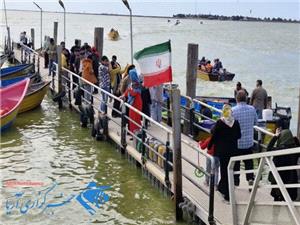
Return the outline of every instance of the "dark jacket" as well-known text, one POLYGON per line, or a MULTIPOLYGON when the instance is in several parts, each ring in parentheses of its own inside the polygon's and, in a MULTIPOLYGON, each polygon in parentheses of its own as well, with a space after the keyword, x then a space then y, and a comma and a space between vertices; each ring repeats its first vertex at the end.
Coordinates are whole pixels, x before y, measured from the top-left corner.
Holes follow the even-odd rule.
POLYGON ((215 156, 222 157, 220 156, 230 157, 235 155, 237 151, 238 141, 241 137, 241 132, 239 123, 236 119, 232 127, 230 127, 224 123, 220 118, 216 123, 216 124, 212 130, 212 137, 210 143, 209 141, 208 149, 212 148, 212 145, 215 145, 215 156))
MULTIPOLYGON (((274 136, 271 140, 267 147, 267 151, 273 151, 286 149, 290 148, 299 147, 299 141, 295 138, 293 136, 290 130, 283 130, 278 136, 274 136)), ((293 154, 291 155, 277 156, 272 159, 276 167, 294 166, 297 165, 300 154, 293 154)), ((284 184, 294 184, 298 183, 297 171, 295 169, 293 170, 279 171, 279 174, 284 184)), ((271 193, 275 201, 283 201, 284 199, 281 192, 278 188, 272 188, 271 193)), ((287 190, 290 196, 293 201, 297 199, 297 188, 288 188, 287 190)), ((277 184, 277 183, 274 177, 270 171, 269 177, 269 181, 273 184, 277 184)))

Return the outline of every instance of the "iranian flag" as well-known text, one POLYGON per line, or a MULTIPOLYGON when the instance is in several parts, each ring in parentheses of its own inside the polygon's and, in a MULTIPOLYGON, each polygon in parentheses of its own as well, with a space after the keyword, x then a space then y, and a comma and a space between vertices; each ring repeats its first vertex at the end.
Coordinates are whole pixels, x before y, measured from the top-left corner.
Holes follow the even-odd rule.
POLYGON ((144 81, 144 87, 150 87, 162 84, 162 83, 171 82, 172 80, 171 56, 171 45, 170 41, 167 42, 163 43, 145 48, 140 51, 135 53, 134 57, 137 61, 140 67, 141 73, 143 77, 144 81))

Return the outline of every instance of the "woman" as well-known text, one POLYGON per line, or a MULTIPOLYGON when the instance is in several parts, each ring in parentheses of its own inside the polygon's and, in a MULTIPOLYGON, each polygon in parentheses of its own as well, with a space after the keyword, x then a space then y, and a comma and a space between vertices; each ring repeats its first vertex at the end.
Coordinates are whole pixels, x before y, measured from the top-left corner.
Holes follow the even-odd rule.
MULTIPOLYGON (((131 81, 131 87, 128 88, 122 96, 123 99, 127 97, 127 103, 128 103, 135 108, 140 111, 142 110, 141 85, 140 80, 135 69, 133 69, 129 71, 129 77, 131 81)), ((133 110, 129 108, 129 119, 130 117, 129 124, 129 131, 133 133, 141 127, 137 126, 141 124, 141 115, 133 110)))
POLYGON ((238 139, 242 138, 241 137, 241 133, 240 126, 237 120, 232 117, 232 113, 230 105, 224 104, 222 112, 222 117, 217 121, 215 126, 212 130, 212 137, 208 147, 210 150, 214 144, 215 148, 215 152, 214 156, 219 157, 220 161, 221 178, 218 185, 218 191, 223 195, 225 200, 229 202, 229 198, 228 177, 227 168, 229 163, 230 157, 234 156, 237 150, 238 139))
MULTIPOLYGON (((285 149, 298 147, 300 146, 299 141, 295 136, 294 138, 292 133, 289 129, 285 129, 281 131, 277 128, 276 134, 271 140, 267 147, 267 151, 272 151, 281 150, 285 149)), ((300 157, 300 154, 288 154, 290 155, 277 156, 272 159, 276 167, 281 167, 296 166, 300 157)), ((298 177, 296 169, 289 170, 279 171, 279 174, 284 184, 298 184, 298 177)), ((274 201, 284 201, 284 198, 279 188, 272 188, 271 195, 274 199, 274 201)), ((288 188, 287 191, 289 194, 292 201, 295 201, 297 198, 297 188, 288 188)), ((277 184, 277 183, 272 173, 270 171, 269 177, 269 181, 273 184, 277 184)))
MULTIPOLYGON (((83 59, 82 62, 82 77, 86 80, 93 84, 95 84, 97 83, 97 79, 96 78, 93 69, 93 63, 91 57, 91 56, 88 57, 83 59)), ((84 83, 84 87, 89 93, 86 93, 85 91, 84 96, 88 99, 86 100, 91 101, 91 95, 90 93, 92 93, 92 87, 90 84, 86 83, 84 83)))

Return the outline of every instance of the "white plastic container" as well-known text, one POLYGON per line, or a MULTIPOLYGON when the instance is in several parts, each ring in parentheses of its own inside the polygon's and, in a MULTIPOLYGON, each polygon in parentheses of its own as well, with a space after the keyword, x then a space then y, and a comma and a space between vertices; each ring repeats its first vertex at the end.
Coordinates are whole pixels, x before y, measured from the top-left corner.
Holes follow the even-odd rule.
POLYGON ((273 120, 273 110, 271 109, 264 109, 262 112, 262 117, 264 121, 269 121, 273 120))

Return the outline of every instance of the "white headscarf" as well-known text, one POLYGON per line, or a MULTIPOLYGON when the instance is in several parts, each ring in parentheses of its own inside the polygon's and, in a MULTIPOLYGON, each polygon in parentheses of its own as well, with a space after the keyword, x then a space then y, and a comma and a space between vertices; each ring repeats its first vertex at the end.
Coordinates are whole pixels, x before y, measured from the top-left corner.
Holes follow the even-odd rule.
POLYGON ((227 126, 232 127, 234 123, 235 120, 234 119, 232 115, 232 113, 231 106, 227 104, 226 103, 223 107, 222 111, 222 115, 221 119, 227 126))

